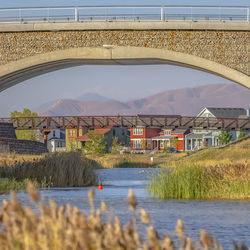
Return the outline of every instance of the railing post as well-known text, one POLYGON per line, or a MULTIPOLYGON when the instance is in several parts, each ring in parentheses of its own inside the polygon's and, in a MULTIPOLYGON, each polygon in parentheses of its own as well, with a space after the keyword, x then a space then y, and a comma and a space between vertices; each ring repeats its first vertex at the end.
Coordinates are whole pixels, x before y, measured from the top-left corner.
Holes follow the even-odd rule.
POLYGON ((47 12, 47 19, 49 23, 50 20, 50 9, 48 7, 47 12))
POLYGON ((19 21, 22 22, 22 21, 21 18, 22 20, 21 13, 21 9, 19 9, 19 21))
POLYGON ((164 7, 161 7, 161 21, 164 21, 165 20, 164 13, 164 7))
POLYGON ((79 22, 79 10, 76 6, 75 9, 75 22, 79 22))

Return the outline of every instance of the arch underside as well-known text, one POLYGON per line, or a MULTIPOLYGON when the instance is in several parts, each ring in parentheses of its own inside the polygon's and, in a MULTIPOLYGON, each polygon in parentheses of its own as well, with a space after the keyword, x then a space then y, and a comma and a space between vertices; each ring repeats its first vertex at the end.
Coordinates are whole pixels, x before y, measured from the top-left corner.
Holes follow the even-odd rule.
POLYGON ((80 48, 68 49, 64 51, 57 51, 25 58, 0 67, 0 92, 8 88, 25 80, 50 72, 71 67, 85 65, 144 65, 165 64, 186 67, 214 74, 236 82, 250 89, 250 77, 240 72, 220 64, 196 56, 170 51, 163 49, 158 49, 131 47, 114 47, 110 48, 80 48))

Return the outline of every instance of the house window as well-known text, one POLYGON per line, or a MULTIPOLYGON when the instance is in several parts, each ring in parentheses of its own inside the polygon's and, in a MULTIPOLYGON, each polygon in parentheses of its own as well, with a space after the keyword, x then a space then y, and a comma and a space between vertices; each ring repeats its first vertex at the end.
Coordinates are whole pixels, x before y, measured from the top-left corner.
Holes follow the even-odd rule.
POLYGON ((113 131, 113 136, 117 135, 116 134, 116 131, 114 129, 113 131))
POLYGON ((57 136, 55 135, 56 133, 54 129, 53 132, 53 137, 57 136))
POLYGON ((164 141, 162 139, 160 142, 160 148, 164 148, 164 141))
POLYGON ((69 136, 74 137, 75 135, 75 130, 74 129, 70 129, 69 132, 69 136))
POLYGON ((153 141, 149 140, 147 142, 147 148, 151 149, 152 147, 152 142, 153 141))
POLYGON ((134 140, 133 143, 133 148, 140 149, 142 148, 142 140, 134 140))
POLYGON ((143 129, 141 128, 133 128, 133 135, 143 135, 143 129))
POLYGON ((170 136, 171 134, 171 130, 165 130, 165 134, 166 136, 170 136))

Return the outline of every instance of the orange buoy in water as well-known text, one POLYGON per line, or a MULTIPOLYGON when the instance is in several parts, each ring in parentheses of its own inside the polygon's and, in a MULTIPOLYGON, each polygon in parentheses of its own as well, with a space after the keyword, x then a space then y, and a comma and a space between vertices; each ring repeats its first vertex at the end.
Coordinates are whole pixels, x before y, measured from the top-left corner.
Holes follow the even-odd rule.
POLYGON ((102 185, 98 185, 98 189, 101 190, 103 189, 103 186, 102 185))

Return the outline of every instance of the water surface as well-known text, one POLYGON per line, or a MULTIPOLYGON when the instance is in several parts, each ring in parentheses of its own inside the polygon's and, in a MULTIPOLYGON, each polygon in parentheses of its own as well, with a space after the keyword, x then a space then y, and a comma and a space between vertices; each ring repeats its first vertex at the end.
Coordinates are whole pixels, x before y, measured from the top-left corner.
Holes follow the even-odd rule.
MULTIPOLYGON (((119 169, 108 169, 96 170, 103 184, 103 190, 96 189, 95 204, 96 208, 100 206, 101 201, 105 201, 109 207, 121 220, 124 224, 131 216, 126 201, 128 190, 132 188, 137 198, 138 204, 138 208, 144 208, 150 215, 154 225, 161 236, 168 234, 173 234, 177 219, 182 219, 184 224, 186 235, 198 240, 200 229, 206 229, 209 234, 218 238, 219 243, 223 245, 224 249, 232 249, 232 240, 236 240, 240 243, 245 243, 249 248, 250 244, 250 202, 232 201, 195 201, 159 200, 152 197, 147 191, 146 186, 151 175, 160 169, 154 169, 121 168, 119 169)), ((89 213, 89 206, 87 196, 89 188, 53 188, 49 190, 40 190, 42 200, 46 202, 52 198, 57 204, 62 205, 69 203, 80 208, 80 210, 87 214, 89 213)), ((29 201, 27 195, 23 192, 19 192, 18 197, 22 204, 28 205, 34 207, 29 201)), ((5 199, 9 199, 9 195, 1 195, 0 200, 5 199)), ((144 232, 142 227, 141 232, 144 232)))

